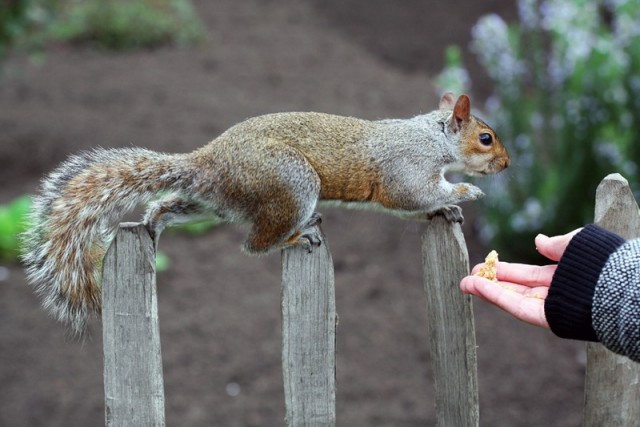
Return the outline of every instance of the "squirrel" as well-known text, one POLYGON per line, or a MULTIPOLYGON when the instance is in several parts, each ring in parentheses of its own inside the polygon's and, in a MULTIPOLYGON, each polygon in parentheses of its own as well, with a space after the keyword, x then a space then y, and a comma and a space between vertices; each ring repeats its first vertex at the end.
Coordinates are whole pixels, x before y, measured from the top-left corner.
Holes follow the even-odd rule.
POLYGON ((319 201, 337 201, 349 207, 374 208, 409 218, 423 218, 442 213, 450 221, 462 221, 461 210, 456 204, 483 196, 481 189, 467 183, 450 184, 444 177, 446 171, 458 171, 473 175, 494 174, 509 166, 509 155, 494 131, 484 122, 471 114, 469 96, 446 93, 441 99, 438 110, 408 119, 367 120, 312 112, 286 112, 253 117, 233 126, 202 148, 187 154, 165 154, 139 148, 98 149, 71 156, 43 180, 28 217, 30 226, 22 238, 24 263, 28 279, 42 299, 42 305, 79 335, 85 331, 88 315, 101 312, 101 263, 120 218, 140 203, 150 203, 143 220, 155 242, 165 227, 213 215, 227 221, 251 223, 251 229, 243 247, 246 252, 256 254, 297 244, 311 247, 320 243, 313 226, 320 221, 315 209, 319 201))

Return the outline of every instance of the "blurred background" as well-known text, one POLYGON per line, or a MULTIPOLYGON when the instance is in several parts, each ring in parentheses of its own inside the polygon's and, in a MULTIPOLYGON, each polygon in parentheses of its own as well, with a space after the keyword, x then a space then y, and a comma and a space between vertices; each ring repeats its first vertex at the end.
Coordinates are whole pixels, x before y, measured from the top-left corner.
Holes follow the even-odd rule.
MULTIPOLYGON (((629 179, 636 193, 640 112, 640 5, 635 0, 489 0, 485 1, 279 0, 211 1, 165 0, 7 0, 0 9, 0 426, 104 426, 101 333, 99 321, 92 322, 90 338, 78 343, 44 313, 18 265, 16 236, 40 178, 72 153, 98 146, 105 148, 139 146, 166 152, 185 152, 198 148, 232 125, 250 116, 279 111, 319 111, 371 119, 408 117, 435 109, 443 90, 470 93, 475 112, 494 125, 513 157, 512 168, 500 175, 476 180, 488 195, 483 201, 463 206, 467 220, 464 227, 472 265, 481 261, 490 248, 498 248, 502 260, 537 261, 532 236, 565 232, 592 220, 595 188, 606 173, 619 172, 629 179)), ((239 251, 245 230, 233 224, 169 233, 164 237, 158 283, 168 426, 283 426, 284 410, 280 354, 280 256, 248 257, 239 251)), ((323 226, 335 261, 337 304, 340 320, 337 333, 337 418, 340 426, 421 426, 435 423, 420 252, 421 224, 373 213, 325 209, 323 226)), ((479 367, 481 426, 580 426, 585 353, 582 343, 559 340, 550 333, 527 326, 478 301, 474 301, 479 367)))

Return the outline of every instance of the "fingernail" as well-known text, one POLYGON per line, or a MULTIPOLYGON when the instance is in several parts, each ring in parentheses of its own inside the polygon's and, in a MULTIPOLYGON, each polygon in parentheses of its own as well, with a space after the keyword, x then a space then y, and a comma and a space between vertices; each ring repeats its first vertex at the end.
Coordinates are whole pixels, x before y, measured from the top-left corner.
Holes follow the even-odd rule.
POLYGON ((538 242, 543 243, 539 241, 542 239, 543 240, 548 240, 549 238, 547 235, 540 233, 535 237, 534 241, 536 249, 536 251, 539 251, 538 244, 538 242))

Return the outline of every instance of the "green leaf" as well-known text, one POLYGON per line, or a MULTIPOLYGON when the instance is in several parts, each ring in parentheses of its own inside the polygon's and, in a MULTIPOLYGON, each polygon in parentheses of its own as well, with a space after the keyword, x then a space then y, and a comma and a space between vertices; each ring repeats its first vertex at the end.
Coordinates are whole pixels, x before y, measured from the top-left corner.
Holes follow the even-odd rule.
POLYGON ((156 270, 159 272, 165 271, 169 269, 170 265, 170 260, 168 256, 159 250, 156 254, 156 270))

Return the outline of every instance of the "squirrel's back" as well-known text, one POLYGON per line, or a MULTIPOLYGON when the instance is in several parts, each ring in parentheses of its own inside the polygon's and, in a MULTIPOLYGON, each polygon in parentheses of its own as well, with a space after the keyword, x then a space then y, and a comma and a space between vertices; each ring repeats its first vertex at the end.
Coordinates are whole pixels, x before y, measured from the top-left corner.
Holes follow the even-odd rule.
POLYGON ((231 157, 243 155, 243 162, 248 163, 252 160, 256 168, 280 152, 278 146, 285 145, 295 149, 303 155, 319 176, 321 184, 320 199, 352 201, 353 200, 363 201, 375 199, 374 193, 379 188, 380 172, 368 143, 369 137, 376 126, 375 122, 350 117, 312 112, 289 112, 269 114, 248 119, 230 128, 209 144, 198 151, 198 157, 219 157, 221 152, 231 157))
MULTIPOLYGON (((239 157, 246 169, 255 168, 254 172, 259 175, 261 164, 269 161, 270 154, 279 152, 281 145, 297 149, 311 165, 318 175, 321 183, 320 200, 333 200, 383 203, 386 197, 384 180, 390 178, 390 169, 397 158, 406 157, 422 163, 426 170, 438 168, 437 163, 450 148, 444 142, 435 132, 440 126, 436 122, 448 115, 443 112, 435 112, 406 120, 387 120, 371 121, 351 117, 311 112, 288 112, 263 115, 248 119, 230 128, 206 146, 195 152, 196 157, 220 162, 216 166, 224 168, 224 162, 231 169, 239 157), (226 162, 221 158, 221 153, 234 162, 226 162)), ((233 170, 228 170, 227 174, 234 174, 233 170)))

